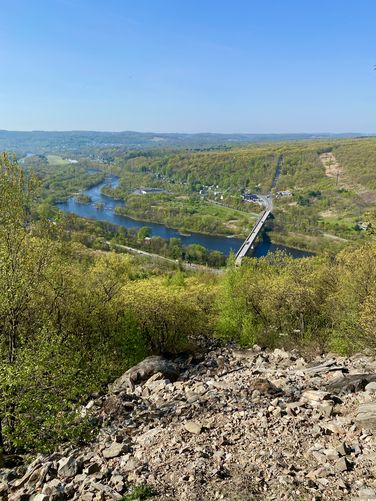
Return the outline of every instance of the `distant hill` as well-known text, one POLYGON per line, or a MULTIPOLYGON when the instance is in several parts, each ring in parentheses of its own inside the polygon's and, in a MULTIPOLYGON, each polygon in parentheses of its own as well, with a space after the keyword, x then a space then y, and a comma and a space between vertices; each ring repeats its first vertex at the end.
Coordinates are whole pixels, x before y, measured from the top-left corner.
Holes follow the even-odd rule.
POLYGON ((14 131, 0 130, 0 151, 13 151, 17 153, 29 153, 39 154, 55 152, 65 152, 82 153, 94 148, 113 147, 142 148, 160 147, 196 148, 215 147, 243 143, 311 139, 357 137, 361 135, 356 133, 336 134, 325 133, 309 134, 228 134, 206 133, 189 134, 177 133, 146 133, 129 131, 121 132, 75 131, 50 132, 44 131, 14 131))

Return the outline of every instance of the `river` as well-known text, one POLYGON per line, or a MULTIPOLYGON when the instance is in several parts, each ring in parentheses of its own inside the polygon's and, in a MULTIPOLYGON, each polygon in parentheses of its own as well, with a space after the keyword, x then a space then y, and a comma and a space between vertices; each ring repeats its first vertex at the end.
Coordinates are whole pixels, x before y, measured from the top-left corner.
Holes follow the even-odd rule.
MULTIPOLYGON (((237 238, 202 234, 193 232, 189 235, 183 235, 176 229, 169 228, 162 224, 134 220, 126 216, 114 214, 114 208, 124 205, 124 201, 114 199, 101 193, 102 188, 105 186, 117 187, 120 179, 116 176, 110 176, 97 185, 82 192, 82 194, 89 196, 92 200, 90 204, 81 204, 76 202, 75 197, 71 197, 65 202, 61 202, 57 203, 57 207, 66 212, 85 218, 105 221, 128 228, 140 228, 146 226, 150 227, 152 231, 152 236, 158 236, 166 239, 175 237, 180 239, 183 245, 198 244, 204 247, 210 251, 218 250, 227 256, 232 250, 236 252, 242 244, 243 240, 237 238), (104 209, 98 209, 94 206, 98 203, 104 204, 104 209)), ((265 256, 267 253, 282 250, 295 257, 303 257, 311 254, 305 252, 279 245, 273 244, 265 239, 257 245, 252 254, 257 257, 265 256)))

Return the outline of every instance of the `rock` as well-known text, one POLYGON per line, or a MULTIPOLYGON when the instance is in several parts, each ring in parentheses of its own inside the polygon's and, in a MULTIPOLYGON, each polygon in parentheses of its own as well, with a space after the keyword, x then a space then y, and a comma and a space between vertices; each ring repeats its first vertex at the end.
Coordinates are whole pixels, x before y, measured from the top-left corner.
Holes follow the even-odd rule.
POLYGON ((328 390, 338 395, 364 391, 365 387, 371 382, 376 382, 376 374, 352 374, 350 375, 346 375, 333 381, 327 385, 328 390))
POLYGON ((73 477, 77 474, 78 470, 78 467, 77 462, 73 456, 69 456, 71 457, 62 458, 59 462, 58 475, 59 477, 68 478, 73 477))
POLYGON ((336 450, 340 456, 346 456, 348 454, 349 450, 349 449, 345 443, 343 443, 339 445, 336 450))
POLYGON ((120 493, 124 492, 125 488, 125 485, 124 480, 122 475, 115 474, 117 475, 112 475, 109 482, 111 486, 115 489, 116 492, 120 493))
POLYGON ((283 391, 279 388, 277 387, 267 379, 265 378, 256 378, 256 379, 250 382, 250 387, 254 389, 252 390, 256 390, 261 393, 259 394, 279 395, 283 394, 283 391))
POLYGON ((363 428, 367 429, 376 430, 376 403, 368 403, 362 404, 358 407, 357 413, 355 419, 358 424, 363 428))
POLYGON ((140 467, 141 466, 141 462, 137 459, 133 457, 130 457, 123 465, 122 467, 123 471, 128 472, 133 471, 140 467))
POLYGON ((371 372, 376 359, 360 357, 348 359, 334 355, 319 356, 311 366, 294 351, 243 350, 220 346, 200 356, 182 354, 172 362, 161 359, 179 369, 180 379, 174 382, 162 371, 153 372, 139 366, 121 382, 114 393, 94 396, 90 402, 90 415, 100 423, 99 432, 91 442, 76 449, 69 445, 63 450, 50 455, 39 456, 28 467, 20 466, 0 470, 0 481, 4 483, 8 500, 29 501, 41 494, 48 497, 48 501, 95 501, 120 500, 137 485, 149 486, 158 492, 158 499, 235 499, 245 493, 251 499, 287 500, 292 499, 357 499, 358 495, 373 496, 376 483, 376 434, 362 429, 361 420, 369 425, 376 421, 376 400, 372 392, 348 393, 341 399, 336 395, 341 392, 338 374, 348 390, 350 380, 354 390, 354 375, 358 381, 361 372, 371 372), (337 389, 331 392, 331 383, 337 389))
POLYGON ((368 383, 365 387, 365 391, 366 391, 370 393, 375 393, 376 391, 376 381, 368 383))
POLYGON ((102 452, 103 456, 105 459, 111 459, 120 456, 129 451, 129 445, 124 443, 120 443, 114 442, 111 446, 106 449, 105 448, 102 452))
POLYGON ((0 482, 0 499, 5 499, 7 498, 8 486, 5 482, 0 482))
POLYGON ((138 436, 136 440, 140 444, 144 446, 150 446, 154 444, 158 441, 158 435, 161 431, 161 428, 154 428, 138 436))
POLYGON ((49 501, 49 496, 48 496, 45 494, 39 493, 41 494, 37 494, 31 498, 31 501, 49 501))
POLYGON ((374 489, 367 487, 363 488, 358 491, 358 500, 361 501, 372 501, 376 500, 376 492, 374 489))
POLYGON ((335 471, 342 472, 348 471, 350 465, 349 464, 346 458, 347 457, 340 457, 334 464, 335 471))
POLYGON ((318 390, 310 390, 303 392, 302 397, 302 398, 309 401, 319 402, 330 399, 330 393, 324 391, 318 390))
POLYGON ((273 352, 273 356, 278 360, 290 360, 291 358, 291 353, 287 352, 284 350, 276 348, 273 352))
POLYGON ((42 493, 49 496, 51 500, 58 500, 63 499, 65 498, 64 493, 65 490, 63 485, 60 480, 57 479, 53 479, 53 480, 49 482, 44 484, 42 491, 42 493))
POLYGON ((192 434, 200 434, 202 430, 202 426, 200 423, 192 421, 189 421, 185 423, 184 426, 187 431, 192 434))
MULTIPOLYGON (((123 500, 123 496, 110 487, 104 484, 97 482, 92 482, 90 485, 90 489, 94 491, 98 491, 102 494, 110 497, 111 500, 117 500, 121 501, 123 500)), ((103 499, 102 497, 99 499, 103 499)))
POLYGON ((91 475, 100 471, 101 467, 99 463, 95 462, 88 465, 83 471, 83 473, 87 475, 91 475))
POLYGON ((325 417, 329 417, 332 415, 334 407, 334 402, 330 400, 324 400, 326 401, 320 403, 317 407, 317 409, 320 413, 322 415, 325 417))
POLYGON ((116 392, 128 388, 134 388, 134 385, 146 381, 154 375, 158 373, 170 381, 176 381, 179 376, 179 371, 176 364, 160 356, 153 356, 148 357, 138 364, 130 369, 119 378, 111 385, 110 390, 112 392, 116 392))

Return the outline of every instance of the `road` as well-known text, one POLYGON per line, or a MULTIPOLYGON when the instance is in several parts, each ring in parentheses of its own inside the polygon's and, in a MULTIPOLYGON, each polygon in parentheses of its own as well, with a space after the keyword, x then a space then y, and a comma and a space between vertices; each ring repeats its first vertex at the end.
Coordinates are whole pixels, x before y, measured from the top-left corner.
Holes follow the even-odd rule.
MULTIPOLYGON (((145 251, 127 246, 119 244, 115 244, 108 241, 106 242, 108 245, 122 249, 132 254, 143 256, 149 258, 158 259, 167 262, 176 266, 179 266, 179 261, 156 254, 145 251)), ((224 268, 212 268, 207 266, 185 262, 180 262, 183 269, 189 271, 209 271, 213 273, 222 273, 224 270, 224 268)))

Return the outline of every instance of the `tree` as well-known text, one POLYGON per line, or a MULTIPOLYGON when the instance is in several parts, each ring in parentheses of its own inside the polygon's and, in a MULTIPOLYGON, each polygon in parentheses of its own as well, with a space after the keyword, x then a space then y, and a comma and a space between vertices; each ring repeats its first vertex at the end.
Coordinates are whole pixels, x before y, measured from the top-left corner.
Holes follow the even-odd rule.
MULTIPOLYGON (((21 168, 4 153, 0 157, 0 344, 0 352, 2 361, 12 368, 17 362, 17 356, 24 337, 37 330, 39 322, 38 317, 34 314, 36 298, 41 297, 43 289, 43 276, 50 257, 50 245, 40 240, 33 232, 31 216, 31 206, 36 185, 34 177, 25 175, 21 168)), ((15 412, 15 404, 11 391, 9 397, 5 402, 3 398, 2 417, 8 416, 7 422, 11 432, 14 428, 15 412)), ((2 429, 0 425, 0 448, 3 444, 2 429)))
POLYGON ((141 228, 140 229, 137 234, 137 238, 140 240, 144 240, 146 238, 151 237, 151 235, 152 231, 150 227, 145 226, 141 228))

